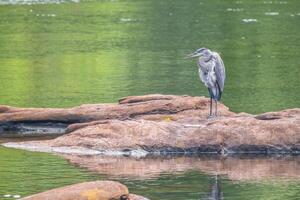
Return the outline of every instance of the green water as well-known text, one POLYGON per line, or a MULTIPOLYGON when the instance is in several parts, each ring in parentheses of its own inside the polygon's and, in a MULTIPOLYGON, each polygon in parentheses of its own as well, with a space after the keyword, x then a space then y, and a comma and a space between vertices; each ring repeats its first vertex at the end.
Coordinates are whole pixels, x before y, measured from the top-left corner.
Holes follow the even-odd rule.
MULTIPOLYGON (((300 107, 300 33, 300 1, 296 0, 277 1, 247 0, 240 1, 232 0, 162 0, 139 0, 89 1, 42 4, 25 3, 20 5, 17 0, 0 0, 0 104, 27 107, 68 107, 85 103, 116 102, 118 98, 130 95, 139 95, 151 93, 202 95, 207 95, 207 90, 198 80, 196 61, 182 59, 186 54, 200 47, 204 46, 220 52, 226 66, 227 78, 222 101, 234 111, 256 113, 296 107, 300 107), (256 19, 257 21, 246 23, 247 19, 256 19)), ((51 155, 0 148, 0 199, 6 194, 18 194, 22 196, 73 183, 104 178, 105 174, 95 174, 71 165, 61 158, 51 155)), ((213 180, 211 176, 199 171, 192 170, 173 174, 169 173, 162 174, 158 177, 144 180, 136 180, 129 178, 116 178, 127 184, 133 192, 139 193, 153 199, 198 199, 207 193, 213 180)), ((296 180, 247 182, 233 181, 225 175, 221 177, 224 195, 228 199, 282 199, 291 200, 300 198, 300 181, 296 180)))
POLYGON ((205 46, 221 53, 226 66, 227 77, 224 95, 222 101, 235 111, 243 111, 254 113, 296 107, 300 107, 300 53, 299 48, 300 42, 300 0, 278 1, 250 1, 193 0, 186 1, 178 0, 165 0, 91 1, 76 3, 25 5, 0 5, 0 78, 1 84, 0 103, 18 106, 49 107, 66 107, 85 103, 116 102, 118 98, 129 95, 138 95, 152 93, 200 95, 207 95, 207 90, 199 81, 195 60, 184 60, 184 56, 199 47, 205 46), (257 22, 249 23, 243 22, 243 19, 257 19, 257 22), (279 15, 265 15, 275 11, 279 15))
MULTIPOLYGON (((148 166, 143 163, 143 159, 139 160, 142 164, 137 163, 132 166, 130 162, 135 162, 139 159, 126 160, 126 162, 120 161, 116 161, 118 165, 113 165, 104 164, 107 174, 90 172, 83 168, 74 167, 62 158, 44 153, 36 153, 0 147, 0 199, 9 200, 14 198, 4 198, 3 195, 8 194, 25 196, 57 187, 85 181, 102 180, 117 180, 127 185, 130 191, 133 193, 141 194, 153 200, 185 200, 189 199, 194 200, 200 199, 204 200, 208 196, 215 181, 215 175, 204 173, 213 169, 218 169, 214 165, 214 160, 207 162, 207 160, 199 160, 199 158, 190 158, 186 159, 189 166, 185 166, 181 161, 167 164, 163 161, 159 162, 155 159, 146 162, 148 166), (115 169, 117 167, 122 174, 122 172, 127 175, 121 174, 115 169), (200 167, 203 171, 199 170, 200 167)), ((299 158, 295 158, 295 161, 286 165, 280 161, 282 167, 292 168, 289 170, 281 170, 280 167, 276 170, 287 172, 276 175, 275 173, 268 174, 268 171, 275 171, 271 168, 277 168, 271 164, 266 165, 263 159, 259 160, 264 167, 253 165, 259 169, 254 172, 262 175, 269 174, 266 179, 252 180, 253 177, 259 177, 258 175, 246 176, 237 168, 237 172, 230 170, 236 166, 229 167, 230 176, 235 176, 232 180, 225 174, 218 177, 220 189, 225 199, 236 200, 251 200, 255 199, 270 200, 295 200, 300 198, 300 178, 299 174, 296 170, 295 163, 299 162, 299 158)), ((290 158, 285 161, 289 162, 294 158, 290 158)), ((94 158, 89 162, 95 162, 94 158)), ((169 157, 166 161, 170 161, 169 157)))
POLYGON ((3 195, 7 194, 24 196, 35 193, 44 191, 50 188, 72 184, 92 179, 92 175, 85 170, 82 170, 69 165, 65 160, 56 156, 43 153, 35 153, 10 149, 2 147, 0 147, 0 199, 11 199, 9 198, 4 198, 3 195))

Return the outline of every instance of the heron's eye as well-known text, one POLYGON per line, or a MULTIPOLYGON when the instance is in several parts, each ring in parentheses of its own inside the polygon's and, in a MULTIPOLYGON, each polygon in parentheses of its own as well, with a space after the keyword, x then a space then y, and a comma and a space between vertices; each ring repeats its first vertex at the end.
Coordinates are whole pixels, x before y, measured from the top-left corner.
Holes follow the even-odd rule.
POLYGON ((206 49, 202 48, 200 49, 198 49, 197 52, 200 53, 204 51, 206 49))

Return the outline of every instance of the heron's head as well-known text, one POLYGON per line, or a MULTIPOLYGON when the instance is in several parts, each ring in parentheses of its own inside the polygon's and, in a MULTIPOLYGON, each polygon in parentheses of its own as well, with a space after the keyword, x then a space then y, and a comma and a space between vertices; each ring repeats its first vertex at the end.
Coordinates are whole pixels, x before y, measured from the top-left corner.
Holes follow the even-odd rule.
POLYGON ((209 49, 205 48, 200 48, 198 49, 194 52, 190 54, 187 55, 186 58, 190 58, 201 57, 209 57, 211 55, 211 51, 209 49))

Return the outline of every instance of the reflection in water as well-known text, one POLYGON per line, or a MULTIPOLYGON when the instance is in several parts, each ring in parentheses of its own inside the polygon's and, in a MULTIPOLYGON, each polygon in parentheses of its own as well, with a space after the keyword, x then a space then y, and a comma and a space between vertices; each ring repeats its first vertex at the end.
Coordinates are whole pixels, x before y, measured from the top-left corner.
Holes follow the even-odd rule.
POLYGON ((249 156, 235 157, 204 156, 196 157, 148 157, 144 158, 118 157, 94 156, 70 155, 63 155, 70 163, 101 174, 107 174, 118 177, 130 177, 136 179, 145 179, 157 177, 165 173, 182 173, 191 170, 198 171, 214 175, 226 175, 230 180, 247 181, 257 181, 269 179, 276 179, 280 178, 300 180, 300 156, 290 157, 249 156))
POLYGON ((120 180, 129 186, 129 188, 143 194, 151 199, 179 199, 202 199, 219 200, 224 198, 232 200, 277 199, 293 200, 299 198, 300 194, 299 158, 295 157, 263 157, 257 158, 247 157, 230 157, 226 158, 218 157, 212 158, 200 156, 202 157, 189 157, 150 158, 139 159, 129 158, 124 159, 120 158, 119 162, 115 160, 116 164, 110 163, 110 157, 104 166, 97 162, 98 167, 93 168, 99 173, 103 170, 109 177, 113 177, 117 180, 120 180))
POLYGON ((204 200, 223 200, 224 198, 223 194, 221 190, 221 186, 219 185, 221 185, 218 175, 215 175, 213 184, 211 185, 211 189, 210 193, 208 197, 203 199, 204 200))
POLYGON ((221 181, 219 175, 214 175, 212 178, 211 185, 210 183, 210 188, 209 192, 206 193, 208 194, 202 194, 201 192, 200 199, 201 200, 222 200, 224 199, 223 192, 221 190, 221 181))
MULTIPOLYGON (((82 156, 64 155, 71 163, 85 169, 75 168, 69 164, 62 158, 44 153, 29 152, 0 147, 0 198, 8 194, 18 194, 23 197, 31 194, 74 183, 87 181, 108 179, 120 181, 129 187, 129 190, 136 194, 140 194, 150 199, 169 200, 193 200, 213 198, 217 199, 223 197, 232 200, 274 199, 295 200, 300 196, 300 180, 299 157, 263 157, 259 158, 243 157, 242 158, 230 157, 225 158, 219 157, 212 158, 203 156, 199 157, 148 157, 141 159, 125 157, 82 156), (86 169, 93 171, 90 174, 86 169)), ((14 198, 7 198, 7 200, 11 200, 14 198)))

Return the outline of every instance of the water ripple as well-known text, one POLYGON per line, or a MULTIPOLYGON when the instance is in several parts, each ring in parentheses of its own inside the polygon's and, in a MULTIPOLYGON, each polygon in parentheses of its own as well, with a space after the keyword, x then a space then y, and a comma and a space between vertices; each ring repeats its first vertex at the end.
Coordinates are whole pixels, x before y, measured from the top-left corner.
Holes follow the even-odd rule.
POLYGON ((58 4, 68 2, 78 3, 81 1, 79 0, 0 0, 0 5, 25 5, 42 4, 58 4))

